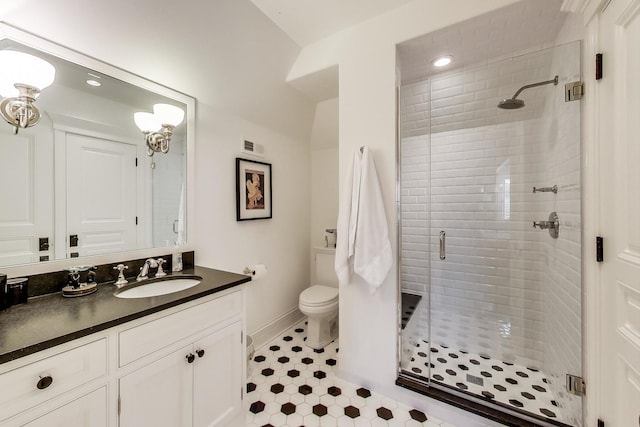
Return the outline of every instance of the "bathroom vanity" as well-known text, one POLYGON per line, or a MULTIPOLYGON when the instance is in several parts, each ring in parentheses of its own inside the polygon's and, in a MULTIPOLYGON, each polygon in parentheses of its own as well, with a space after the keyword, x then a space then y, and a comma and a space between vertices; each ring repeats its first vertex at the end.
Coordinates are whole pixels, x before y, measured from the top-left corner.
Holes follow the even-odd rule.
POLYGON ((242 409, 243 383, 245 372, 243 283, 250 281, 250 277, 201 267, 193 267, 181 273, 203 277, 198 286, 170 294, 144 298, 126 299, 114 297, 115 286, 108 284, 99 285, 95 294, 79 298, 64 298, 57 293, 30 299, 28 303, 0 313, 0 426, 147 426, 244 426, 244 413, 242 409))

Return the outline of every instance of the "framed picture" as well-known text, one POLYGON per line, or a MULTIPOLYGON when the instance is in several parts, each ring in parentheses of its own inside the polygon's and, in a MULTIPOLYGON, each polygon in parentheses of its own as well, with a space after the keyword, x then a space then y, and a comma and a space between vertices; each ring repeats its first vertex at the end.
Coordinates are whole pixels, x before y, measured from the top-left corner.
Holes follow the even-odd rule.
POLYGON ((236 205, 237 221, 251 220, 272 218, 272 187, 271 164, 267 163, 244 159, 236 158, 236 205))

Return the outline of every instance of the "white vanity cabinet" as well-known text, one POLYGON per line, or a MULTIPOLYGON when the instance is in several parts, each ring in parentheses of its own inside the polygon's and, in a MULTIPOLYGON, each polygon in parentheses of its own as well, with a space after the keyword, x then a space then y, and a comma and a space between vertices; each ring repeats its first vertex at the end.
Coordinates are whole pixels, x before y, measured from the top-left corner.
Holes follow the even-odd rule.
POLYGON ((137 427, 146 426, 163 427, 244 427, 242 397, 244 392, 243 291, 238 287, 169 308, 88 336, 0 365, 0 427, 28 426, 33 427, 137 427))
POLYGON ((119 427, 138 427, 144 425, 159 427, 191 426, 198 427, 208 427, 234 425, 242 415, 242 398, 243 390, 242 299, 239 291, 176 313, 124 330, 119 335, 119 355, 122 374, 118 379, 119 399, 119 427))

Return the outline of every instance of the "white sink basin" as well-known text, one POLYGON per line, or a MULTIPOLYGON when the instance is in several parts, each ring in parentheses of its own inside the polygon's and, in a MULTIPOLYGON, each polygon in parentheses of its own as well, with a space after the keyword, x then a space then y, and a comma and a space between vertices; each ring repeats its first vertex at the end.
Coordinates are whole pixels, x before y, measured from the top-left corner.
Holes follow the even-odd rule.
POLYGON ((159 279, 153 279, 136 284, 131 285, 115 292, 114 295, 119 298, 143 298, 169 294, 191 288, 201 283, 202 278, 198 276, 183 276, 181 277, 170 277, 159 279))

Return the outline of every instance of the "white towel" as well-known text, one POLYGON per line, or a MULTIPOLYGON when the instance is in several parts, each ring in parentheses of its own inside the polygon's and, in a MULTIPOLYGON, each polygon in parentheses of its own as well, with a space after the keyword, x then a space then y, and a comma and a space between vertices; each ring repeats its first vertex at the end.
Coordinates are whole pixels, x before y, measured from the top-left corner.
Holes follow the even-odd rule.
POLYGON ((361 277, 375 290, 380 286, 386 277, 393 263, 393 257, 388 234, 388 229, 385 211, 378 179, 373 159, 367 147, 363 147, 362 152, 358 149, 354 153, 352 168, 348 174, 340 203, 337 231, 337 239, 335 265, 335 270, 341 285, 349 283, 352 270, 361 277))

